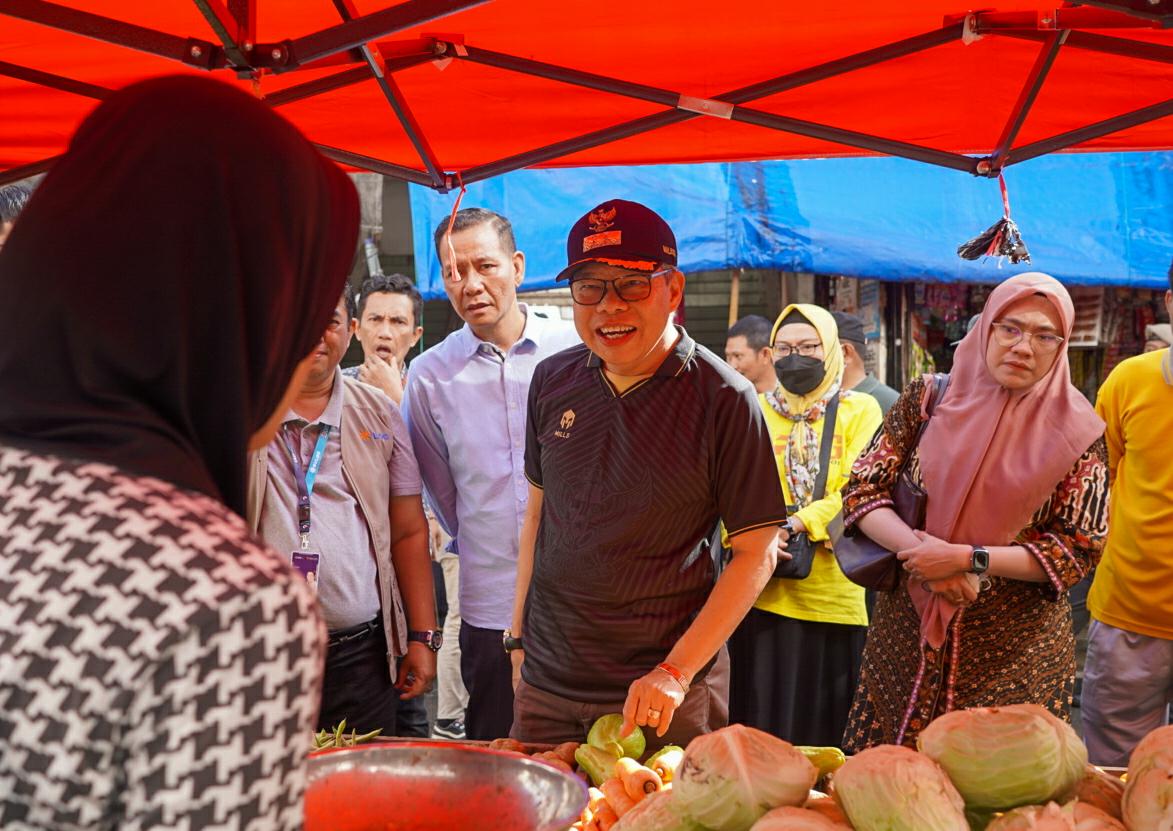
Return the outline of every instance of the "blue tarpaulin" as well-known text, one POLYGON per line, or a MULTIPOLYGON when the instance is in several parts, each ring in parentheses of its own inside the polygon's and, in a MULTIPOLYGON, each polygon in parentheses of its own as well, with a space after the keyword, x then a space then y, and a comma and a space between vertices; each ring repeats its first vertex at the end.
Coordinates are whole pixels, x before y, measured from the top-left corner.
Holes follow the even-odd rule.
MULTIPOLYGON (((599 202, 616 197, 642 202, 662 214, 677 235, 681 269, 687 273, 740 267, 842 275, 885 280, 995 283, 1019 271, 1044 270, 1067 284, 1165 288, 1173 250, 1173 152, 1054 154, 1015 166, 1006 173, 1012 210, 1032 257, 1031 265, 961 260, 956 247, 982 232, 1002 215, 998 182, 896 158, 821 159, 689 165, 523 170, 469 186, 462 207, 487 207, 509 217, 528 263, 523 290, 549 288, 566 261, 565 237, 573 222, 599 202)), ((445 296, 431 233, 449 215, 456 197, 411 184, 415 258, 421 290, 428 299, 445 296)))

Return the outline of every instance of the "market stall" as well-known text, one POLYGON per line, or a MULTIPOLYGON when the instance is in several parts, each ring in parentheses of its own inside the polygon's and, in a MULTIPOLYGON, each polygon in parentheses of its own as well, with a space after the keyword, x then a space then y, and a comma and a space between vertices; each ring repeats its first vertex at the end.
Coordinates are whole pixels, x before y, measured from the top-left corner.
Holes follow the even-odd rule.
POLYGON ((586 0, 413 0, 388 7, 373 0, 201 0, 129 6, 116 0, 2 0, 0 12, 0 93, 7 117, 0 124, 0 172, 10 181, 47 169, 93 101, 138 78, 170 72, 204 72, 240 84, 282 111, 328 154, 350 166, 398 176, 442 190, 524 167, 715 161, 887 154, 984 176, 1059 149, 1136 150, 1173 147, 1173 99, 1169 99, 1173 42, 1168 1, 1107 0, 1079 7, 1035 0, 1007 0, 981 12, 943 0, 921 0, 883 6, 858 0, 827 6, 734 0, 716 6, 694 0, 609 4, 586 0))
POLYGON ((1073 728, 1041 707, 1029 704, 955 711, 938 718, 919 736, 916 748, 883 744, 847 758, 835 748, 798 747, 753 728, 735 725, 696 738, 685 748, 667 747, 644 758, 644 737, 638 729, 620 742, 614 741, 618 715, 601 718, 582 741, 547 750, 502 740, 496 752, 466 743, 395 743, 327 752, 312 759, 307 824, 309 831, 436 830, 483 825, 514 829, 593 831, 1105 831, 1160 831, 1173 817, 1173 780, 1167 770, 1173 759, 1173 725, 1156 729, 1138 745, 1127 769, 1102 769, 1088 763, 1087 751, 1073 728), (580 779, 552 778, 561 754, 574 759, 580 779))
MULTIPOLYGON (((935 1, 895 4, 891 9, 855 0, 826 7, 735 0, 719 5, 664 0, 608 6, 580 0, 551 4, 540 0, 412 0, 389 8, 338 0, 243 0, 137 5, 129 21, 126 3, 89 0, 71 6, 42 0, 0 0, 0 183, 50 169, 81 117, 113 89, 147 76, 174 72, 210 72, 276 106, 316 142, 323 152, 350 167, 391 174, 443 191, 529 165, 642 164, 889 153, 969 174, 996 176, 1006 167, 1060 149, 1139 150, 1173 147, 1173 43, 1168 2, 1059 7, 1023 0, 972 13, 968 7, 935 1)), ((771 809, 817 810, 807 806, 819 772, 807 756, 782 742, 734 728, 697 739, 682 756, 679 783, 642 800, 645 817, 654 809, 672 814, 646 820, 642 827, 747 830, 771 809)), ((910 807, 909 789, 859 774, 857 790, 849 784, 866 753, 843 765, 835 798, 844 817, 862 830, 880 828, 963 828, 965 806, 996 810, 1032 806, 1067 793, 1085 771, 1056 782, 1052 778, 1014 799, 984 800, 979 789, 964 789, 954 771, 935 773, 944 822, 931 824, 910 807)), ((634 796, 621 780, 618 787, 633 801, 620 819, 618 806, 625 803, 601 765, 595 776, 621 831, 640 827, 634 796)), ((603 829, 598 797, 579 827, 603 829)), ((555 770, 554 783, 573 782, 573 775, 537 761, 542 774, 555 770)), ((1006 742, 1006 747, 1028 762, 1042 753, 1006 742)), ((632 751, 623 747, 612 761, 619 768, 632 751)), ((340 750, 321 759, 369 751, 340 750)), ((457 772, 442 774, 466 786, 457 772)), ((394 827, 385 817, 374 828, 394 827)))

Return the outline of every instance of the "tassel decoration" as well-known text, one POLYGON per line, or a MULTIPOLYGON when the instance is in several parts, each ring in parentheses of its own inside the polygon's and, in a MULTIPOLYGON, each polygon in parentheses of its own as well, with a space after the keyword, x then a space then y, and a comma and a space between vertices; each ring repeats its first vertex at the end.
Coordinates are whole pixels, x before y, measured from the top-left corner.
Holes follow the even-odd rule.
POLYGON ((1011 217, 1007 189, 1001 172, 998 177, 1003 201, 1004 213, 1002 218, 980 235, 960 245, 957 250, 958 255, 964 259, 975 260, 985 257, 996 257, 1009 259, 1012 264, 1031 263, 1030 256, 1017 225, 1011 217))

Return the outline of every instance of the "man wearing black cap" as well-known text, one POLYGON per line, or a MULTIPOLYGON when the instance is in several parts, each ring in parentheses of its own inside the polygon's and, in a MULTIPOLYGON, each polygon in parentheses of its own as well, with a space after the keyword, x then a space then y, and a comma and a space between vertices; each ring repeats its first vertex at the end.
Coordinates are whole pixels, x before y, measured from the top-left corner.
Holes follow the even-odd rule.
POLYGON ((650 746, 679 743, 724 725, 728 718, 728 656, 724 645, 773 572, 785 507, 767 429, 751 384, 670 320, 683 297, 685 278, 677 269, 676 239, 663 219, 643 205, 614 199, 600 205, 574 224, 568 239, 568 266, 557 279, 569 281, 578 332, 584 342, 541 362, 530 387, 525 466, 531 487, 521 538, 511 648, 518 677, 512 736, 527 742, 581 741, 595 717, 622 710, 625 730, 644 725, 650 746), (718 581, 706 541, 720 518, 727 529, 734 554, 718 581))
POLYGON ((852 390, 870 395, 877 400, 883 413, 887 414, 899 397, 899 393, 881 382, 865 368, 868 348, 862 320, 854 315, 835 310, 832 315, 836 321, 840 343, 844 354, 844 374, 842 384, 842 390, 852 390))

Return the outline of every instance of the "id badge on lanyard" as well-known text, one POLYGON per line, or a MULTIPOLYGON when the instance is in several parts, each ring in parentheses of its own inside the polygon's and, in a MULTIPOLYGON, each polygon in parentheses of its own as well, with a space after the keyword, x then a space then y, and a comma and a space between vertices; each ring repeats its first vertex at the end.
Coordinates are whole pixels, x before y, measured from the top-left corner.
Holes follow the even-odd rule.
POLYGON ((316 591, 321 565, 321 555, 317 552, 310 550, 311 514, 311 499, 315 481, 322 462, 331 429, 329 425, 321 424, 319 430, 318 438, 308 466, 303 472, 299 451, 290 440, 288 433, 283 427, 282 438, 290 457, 297 489, 297 519, 300 542, 299 550, 291 552, 291 563, 316 591))

